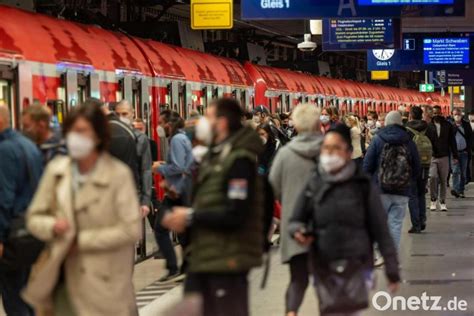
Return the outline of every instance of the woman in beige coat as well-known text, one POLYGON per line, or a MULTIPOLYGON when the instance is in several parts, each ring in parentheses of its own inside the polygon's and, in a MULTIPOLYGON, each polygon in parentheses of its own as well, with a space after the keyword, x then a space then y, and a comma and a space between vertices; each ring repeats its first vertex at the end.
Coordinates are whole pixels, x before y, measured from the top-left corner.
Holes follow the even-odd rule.
POLYGON ((27 214, 27 226, 33 235, 46 242, 46 247, 33 268, 29 282, 23 293, 24 299, 35 308, 38 314, 65 316, 73 315, 82 316, 126 316, 137 315, 137 311, 132 280, 134 257, 134 245, 140 235, 140 217, 135 185, 129 168, 105 152, 109 137, 107 120, 96 103, 89 101, 75 109, 66 120, 64 126, 69 156, 57 158, 49 163, 27 214))

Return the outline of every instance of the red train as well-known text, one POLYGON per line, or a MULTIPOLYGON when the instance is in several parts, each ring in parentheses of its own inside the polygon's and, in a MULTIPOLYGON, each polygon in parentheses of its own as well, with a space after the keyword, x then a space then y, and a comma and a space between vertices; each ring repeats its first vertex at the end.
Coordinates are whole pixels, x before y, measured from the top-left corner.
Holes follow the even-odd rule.
POLYGON ((160 106, 167 105, 186 116, 191 110, 206 106, 211 99, 223 96, 233 96, 249 109, 257 105, 266 105, 273 111, 287 111, 300 102, 312 102, 319 106, 331 105, 336 106, 343 112, 353 111, 364 115, 370 107, 379 111, 388 111, 402 104, 409 106, 430 103, 439 104, 448 112, 450 100, 435 93, 428 94, 415 91, 313 76, 287 70, 250 64, 242 65, 237 61, 144 39, 136 38, 120 33, 107 31, 95 26, 78 24, 0 5, 0 98, 11 106, 14 125, 18 127, 18 118, 21 109, 36 100, 51 107, 60 124, 67 110, 90 96, 109 102, 127 99, 134 104, 138 116, 145 118, 154 128, 157 124, 160 106))

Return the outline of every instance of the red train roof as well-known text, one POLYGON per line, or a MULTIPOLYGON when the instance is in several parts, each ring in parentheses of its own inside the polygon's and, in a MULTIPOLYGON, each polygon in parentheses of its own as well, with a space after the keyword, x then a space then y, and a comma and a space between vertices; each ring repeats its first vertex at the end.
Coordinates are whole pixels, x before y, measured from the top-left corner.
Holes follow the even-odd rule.
POLYGON ((61 20, 39 14, 32 13, 5 6, 0 6, 0 52, 21 57, 28 60, 52 64, 67 62, 90 65, 97 69, 112 71, 123 69, 140 72, 149 75, 151 72, 143 55, 128 36, 118 33, 106 31, 100 28, 61 20))

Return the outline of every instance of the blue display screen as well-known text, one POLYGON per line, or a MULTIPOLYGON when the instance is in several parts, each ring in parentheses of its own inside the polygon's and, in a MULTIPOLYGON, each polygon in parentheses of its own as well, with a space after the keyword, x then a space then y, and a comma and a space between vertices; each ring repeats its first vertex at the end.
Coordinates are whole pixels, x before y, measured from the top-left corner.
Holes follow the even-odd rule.
POLYGON ((367 63, 369 71, 379 70, 402 71, 431 70, 457 70, 474 68, 470 63, 474 58, 474 49, 470 47, 474 40, 474 33, 455 33, 445 34, 441 33, 435 37, 433 33, 428 34, 420 33, 414 33, 410 34, 403 34, 402 45, 402 49, 391 49, 367 50, 367 63))
POLYGON ((467 38, 425 38, 423 41, 423 60, 425 65, 446 64, 469 64, 470 58, 470 40, 468 36, 467 38))
POLYGON ((323 19, 323 51, 351 50, 361 50, 381 48, 400 48, 400 19, 363 19, 365 18, 353 19, 348 18, 346 19, 323 19))
POLYGON ((358 4, 361 5, 365 5, 369 6, 374 5, 436 5, 436 4, 440 5, 453 4, 455 0, 358 0, 358 4))

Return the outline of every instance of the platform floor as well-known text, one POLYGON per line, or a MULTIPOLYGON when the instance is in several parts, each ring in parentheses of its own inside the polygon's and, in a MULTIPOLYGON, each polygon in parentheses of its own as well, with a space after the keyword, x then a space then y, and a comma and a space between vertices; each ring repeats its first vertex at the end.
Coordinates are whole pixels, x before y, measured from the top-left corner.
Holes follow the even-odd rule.
MULTIPOLYGON (((377 311, 373 307, 363 312, 363 316, 393 315, 468 316, 474 316, 474 185, 470 184, 466 199, 448 199, 449 212, 445 213, 428 211, 428 223, 426 232, 419 235, 410 235, 406 232, 410 227, 409 216, 407 212, 404 226, 401 250, 401 259, 403 283, 397 295, 407 298, 411 296, 421 296, 424 291, 431 296, 442 296, 440 304, 443 308, 452 297, 467 301, 467 310, 462 312, 445 310, 425 312, 417 311, 377 311)), ((167 315, 167 310, 181 299, 182 289, 180 284, 159 285, 155 282, 164 272, 164 260, 150 259, 135 266, 134 284, 137 291, 137 302, 140 309, 140 316, 152 316, 167 315)), ((274 248, 272 255, 271 269, 267 286, 263 291, 259 288, 262 275, 262 269, 254 270, 249 278, 251 286, 250 294, 251 306, 251 314, 257 316, 284 316, 284 295, 289 278, 287 266, 281 265, 278 248, 274 248)), ((305 298, 299 315, 318 316, 316 297, 312 288, 308 288, 305 298)), ((383 269, 376 269, 377 287, 374 292, 387 289, 383 269)))

